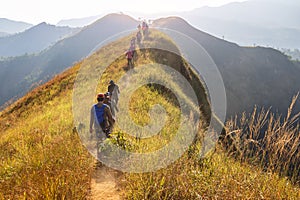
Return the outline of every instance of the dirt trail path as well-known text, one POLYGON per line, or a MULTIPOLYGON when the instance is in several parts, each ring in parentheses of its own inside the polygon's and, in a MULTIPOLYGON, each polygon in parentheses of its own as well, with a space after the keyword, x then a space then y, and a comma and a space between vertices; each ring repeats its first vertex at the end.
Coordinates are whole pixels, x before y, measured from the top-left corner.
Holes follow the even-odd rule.
POLYGON ((104 166, 100 167, 102 168, 97 168, 93 173, 92 179, 91 182, 91 199, 96 200, 117 200, 121 199, 120 196, 120 192, 117 187, 116 180, 117 172, 104 166))

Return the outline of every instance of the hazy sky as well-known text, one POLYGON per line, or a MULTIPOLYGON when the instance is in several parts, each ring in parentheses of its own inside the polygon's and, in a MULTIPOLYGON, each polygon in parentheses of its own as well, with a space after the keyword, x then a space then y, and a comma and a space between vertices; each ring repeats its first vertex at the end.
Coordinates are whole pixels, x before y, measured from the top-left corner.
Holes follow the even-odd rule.
POLYGON ((6 18, 14 20, 23 21, 35 24, 46 21, 47 23, 56 24, 60 19, 78 18, 98 15, 100 14, 112 12, 121 12, 131 11, 147 13, 151 13, 173 11, 186 11, 206 5, 212 6, 216 6, 235 1, 246 1, 244 0, 170 0, 152 0, 148 1, 142 0, 74 0, 47 0, 49 1, 41 0, 2 0, 0 8, 0 18, 6 18))

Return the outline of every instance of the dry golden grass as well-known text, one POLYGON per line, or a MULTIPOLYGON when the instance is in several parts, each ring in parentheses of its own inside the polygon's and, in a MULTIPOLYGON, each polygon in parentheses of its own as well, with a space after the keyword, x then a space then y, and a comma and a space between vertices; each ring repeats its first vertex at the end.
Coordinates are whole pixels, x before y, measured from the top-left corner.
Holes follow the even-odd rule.
POLYGON ((296 95, 293 99, 285 117, 272 113, 268 110, 262 109, 259 113, 256 108, 255 108, 252 114, 248 116, 244 113, 240 119, 236 118, 227 122, 227 133, 224 142, 228 152, 239 160, 248 162, 248 163, 256 165, 267 171, 275 172, 283 176, 287 176, 295 183, 300 183, 300 138, 299 119, 300 113, 292 115, 292 111, 295 103, 299 95, 296 95))
POLYGON ((0 176, 0 198, 7 199, 80 199, 85 198, 88 194, 90 175, 92 168, 93 160, 81 144, 78 136, 73 128, 71 106, 71 90, 78 66, 58 76, 46 84, 36 89, 2 112, 0 122, 1 129, 0 142, 0 155, 1 159, 0 176))

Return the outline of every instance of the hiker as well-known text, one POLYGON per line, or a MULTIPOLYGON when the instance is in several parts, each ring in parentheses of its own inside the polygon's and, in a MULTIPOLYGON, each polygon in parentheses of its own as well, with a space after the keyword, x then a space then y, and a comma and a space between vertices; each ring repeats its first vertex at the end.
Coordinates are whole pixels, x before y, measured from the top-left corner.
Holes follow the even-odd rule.
POLYGON ((105 95, 104 104, 107 104, 110 108, 112 115, 112 117, 115 121, 116 106, 114 102, 112 105, 111 97, 111 93, 109 92, 107 92, 103 95, 105 95))
POLYGON ((119 111, 118 106, 119 95, 120 93, 119 86, 116 84, 115 84, 113 80, 110 80, 108 88, 108 92, 106 92, 110 94, 110 102, 112 114, 113 118, 116 119, 116 113, 119 111))
POLYGON ((133 61, 135 59, 136 53, 136 37, 133 37, 130 42, 130 50, 132 53, 133 61))
POLYGON ((136 40, 138 45, 141 46, 142 35, 140 31, 138 31, 136 35, 136 40))
POLYGON ((97 94, 97 99, 98 103, 93 105, 91 109, 90 122, 90 133, 92 134, 94 130, 95 130, 98 141, 96 142, 101 142, 107 138, 111 137, 110 136, 111 131, 115 122, 113 118, 112 119, 112 114, 110 108, 107 104, 104 103, 105 97, 106 96, 102 93, 97 94))
POLYGON ((130 47, 134 48, 135 50, 136 42, 136 37, 133 37, 130 42, 130 47))
POLYGON ((134 67, 133 58, 133 52, 129 49, 128 49, 125 54, 128 62, 127 65, 129 69, 133 68, 134 67))
POLYGON ((112 104, 115 104, 115 107, 118 103, 119 97, 120 92, 119 87, 113 80, 110 80, 108 87, 108 91, 110 94, 110 99, 112 104))
POLYGON ((149 27, 147 23, 145 22, 147 21, 143 21, 142 23, 142 27, 143 35, 145 38, 148 36, 148 31, 149 27))
POLYGON ((142 28, 140 24, 137 26, 139 32, 141 32, 142 28))

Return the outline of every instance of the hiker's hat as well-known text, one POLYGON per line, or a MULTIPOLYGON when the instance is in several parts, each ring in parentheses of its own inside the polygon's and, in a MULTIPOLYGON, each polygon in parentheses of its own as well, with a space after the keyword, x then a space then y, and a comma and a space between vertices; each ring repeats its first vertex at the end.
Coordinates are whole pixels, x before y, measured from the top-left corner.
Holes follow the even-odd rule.
POLYGON ((97 95, 97 99, 100 98, 105 98, 105 95, 102 93, 100 93, 97 95))

